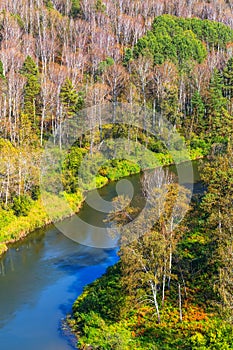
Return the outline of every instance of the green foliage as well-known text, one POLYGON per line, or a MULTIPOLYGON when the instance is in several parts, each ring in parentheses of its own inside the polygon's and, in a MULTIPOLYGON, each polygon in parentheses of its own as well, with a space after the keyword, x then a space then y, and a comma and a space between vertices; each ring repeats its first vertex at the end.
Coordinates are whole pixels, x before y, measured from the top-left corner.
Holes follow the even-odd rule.
POLYGON ((50 10, 54 9, 53 2, 51 0, 47 0, 46 2, 45 0, 45 6, 46 6, 48 10, 50 10))
POLYGON ((41 194, 39 185, 35 185, 35 187, 34 185, 31 191, 31 198, 34 200, 38 200, 40 196, 40 194, 41 194))
POLYGON ((165 28, 170 34, 175 31, 179 27, 186 31, 192 30, 196 37, 200 40, 206 43, 211 51, 211 47, 218 48, 224 48, 225 50, 227 44, 233 40, 233 30, 228 26, 218 22, 214 21, 207 20, 203 20, 196 18, 185 18, 168 15, 165 15, 156 17, 153 23, 153 30, 155 31, 159 28, 165 28))
POLYGON ((82 203, 83 203, 84 198, 82 193, 81 190, 77 189, 75 193, 68 193, 64 192, 63 194, 71 209, 76 213, 79 209, 80 208, 82 203))
POLYGON ((75 18, 79 16, 81 12, 80 0, 71 0, 72 5, 71 8, 70 13, 69 15, 73 18, 75 18))
POLYGON ((179 64, 181 64, 186 61, 190 59, 193 59, 200 63, 203 61, 207 54, 205 48, 201 42, 191 30, 188 30, 178 34, 174 37, 173 41, 173 45, 175 45, 177 52, 177 56, 179 64))
POLYGON ((98 74, 102 74, 107 68, 113 65, 114 65, 114 59, 110 57, 107 57, 105 60, 100 62, 98 68, 98 74))
POLYGON ((100 175, 105 176, 110 180, 112 181, 120 179, 121 177, 125 177, 140 172, 140 166, 128 160, 122 160, 112 159, 114 160, 109 160, 106 165, 102 166, 100 170, 99 171, 100 175))
POLYGON ((122 293, 121 276, 119 263, 108 268, 107 272, 99 279, 94 282, 86 287, 85 288, 83 293, 75 302, 73 306, 73 310, 74 316, 77 321, 81 327, 86 325, 83 321, 83 315, 94 312, 100 316, 106 322, 119 320, 121 309, 125 305, 125 300, 124 293, 122 293), (82 315, 80 319, 80 314, 82 315))
POLYGON ((228 113, 227 108, 227 99, 223 95, 224 87, 222 74, 218 71, 214 70, 210 83, 209 88, 209 94, 207 104, 208 126, 205 127, 209 131, 209 135, 212 139, 212 142, 224 143, 224 136, 228 136, 231 132, 232 120, 232 115, 228 113))
POLYGON ((196 19, 197 18, 186 19, 169 15, 163 15, 155 18, 153 23, 152 30, 147 32, 146 36, 140 38, 133 51, 135 56, 151 54, 155 64, 162 64, 165 60, 170 60, 181 65, 189 60, 194 60, 200 63, 204 60, 207 55, 207 51, 203 43, 204 41, 207 45, 207 47, 210 51, 212 47, 226 49, 226 45, 233 40, 233 31, 224 24, 212 21, 196 19))
POLYGON ((3 64, 1 60, 0 61, 0 77, 1 79, 5 79, 4 71, 3 66, 3 64))
POLYGON ((204 117, 205 112, 205 108, 202 97, 198 91, 195 91, 192 96, 192 100, 191 101, 193 112, 197 117, 202 118, 204 117))
POLYGON ((69 79, 66 79, 65 83, 63 84, 61 88, 60 95, 61 101, 64 107, 64 111, 67 117, 71 117, 75 115, 83 106, 84 103, 83 98, 80 94, 77 93, 72 83, 69 79))
POLYGON ((49 223, 49 220, 40 201, 38 201, 33 203, 33 208, 32 206, 27 216, 16 216, 12 210, 7 211, 0 209, 0 242, 6 242, 18 240, 23 237, 37 228, 44 226, 47 223, 49 223), (4 215, 4 220, 1 219, 4 215))
POLYGON ((27 82, 24 88, 24 111, 25 115, 27 115, 32 122, 35 129, 38 127, 38 123, 36 119, 36 115, 38 112, 38 107, 37 100, 39 95, 40 89, 39 72, 38 68, 36 64, 30 56, 28 56, 25 60, 21 70, 20 69, 20 73, 26 77, 27 81, 27 82))
POLYGON ((29 196, 25 195, 21 195, 21 196, 14 197, 13 202, 13 206, 12 208, 16 216, 27 216, 27 215, 33 204, 31 199, 29 196))
POLYGON ((120 320, 120 315, 125 305, 125 297, 122 289, 121 278, 120 265, 118 262, 115 266, 109 267, 106 273, 102 277, 91 284, 85 287, 84 291, 80 297, 76 301, 73 306, 73 314, 75 319, 75 323, 73 323, 74 330, 78 330, 83 335, 79 339, 79 346, 85 346, 85 344, 91 344, 94 348, 109 349, 120 349, 124 350, 128 349, 129 341, 132 331, 122 328, 115 327, 114 324, 120 320))
POLYGON ((95 6, 95 10, 100 12, 104 12, 106 9, 106 5, 101 1, 103 0, 96 0, 95 6))
POLYGON ((124 291, 121 287, 121 275, 119 262, 118 264, 110 268, 106 274, 95 282, 86 287, 83 293, 76 301, 73 308, 73 316, 74 318, 71 322, 73 329, 78 334, 78 345, 80 349, 85 349, 88 345, 95 349, 119 349, 123 350, 140 349, 160 349, 164 350, 175 349, 206 349, 210 350, 221 349, 232 350, 233 332, 233 328, 228 324, 217 317, 207 313, 201 308, 184 301, 183 306, 183 323, 179 322, 179 315, 175 303, 170 303, 165 306, 162 311, 162 321, 160 325, 155 322, 153 307, 143 306, 141 302, 138 306, 129 303, 129 299, 125 298, 124 291))
MULTIPOLYGON (((210 144, 207 140, 201 139, 195 136, 193 136, 190 142, 190 151, 195 153, 196 152, 201 155, 203 156, 207 156, 209 153, 211 148, 210 144)), ((196 159, 198 157, 192 157, 192 159, 196 159)))
POLYGON ((125 48, 124 56, 123 61, 123 65, 126 66, 133 60, 133 50, 130 48, 125 48))
MULTIPOLYGON (((34 201, 31 207, 26 216, 18 216, 14 213, 13 209, 9 210, 5 210, 0 207, 0 242, 6 242, 18 240, 36 229, 41 227, 54 221, 60 220, 67 217, 75 211, 78 211, 82 204, 84 199, 82 193, 78 191, 73 194, 66 194, 62 197, 56 196, 50 193, 46 193, 46 201, 48 206, 50 206, 50 216, 49 218, 42 203, 41 199, 34 201), (64 198, 66 199, 69 205, 64 205, 64 198)), ((21 202, 18 206, 21 211, 21 202)))
MULTIPOLYGON (((1 229, 8 225, 14 218, 14 214, 12 210, 6 210, 2 208, 0 208, 0 232, 1 230, 1 229)), ((1 240, 1 234, 0 236, 0 242, 1 240)))
MULTIPOLYGON (((232 324, 226 322, 226 310, 221 317, 217 316, 217 310, 213 302, 216 297, 215 288, 219 288, 218 303, 220 303, 219 293, 225 301, 223 307, 229 306, 232 301, 229 288, 232 274, 232 262, 226 255, 233 251, 228 249, 230 240, 229 229, 232 224, 232 157, 230 144, 228 150, 228 156, 219 157, 213 165, 205 162, 204 171, 201 177, 209 184, 209 189, 202 202, 193 202, 193 209, 184 221, 185 233, 179 242, 175 253, 173 275, 179 277, 180 273, 184 284, 182 288, 182 323, 179 319, 179 311, 177 307, 177 287, 175 276, 170 288, 166 293, 166 300, 161 312, 161 324, 155 322, 154 308, 150 307, 142 297, 141 289, 148 295, 148 286, 143 285, 143 276, 137 277, 141 270, 141 264, 146 264, 147 273, 149 273, 149 264, 146 259, 151 257, 150 250, 155 242, 149 239, 146 247, 143 251, 143 258, 137 259, 142 240, 146 239, 146 234, 135 243, 138 247, 132 245, 121 248, 121 262, 115 270, 111 268, 104 277, 85 289, 84 293, 78 298, 74 313, 73 327, 78 334, 79 346, 84 349, 89 344, 95 349, 177 349, 207 349, 211 350, 220 349, 232 349, 233 337, 233 329, 232 324), (103 305, 113 305, 107 300, 112 295, 117 311, 110 307, 103 308, 103 305), (128 269, 126 275, 122 274, 124 265, 128 269), (137 299, 132 297, 134 291, 139 294, 137 299), (219 232, 219 217, 223 220, 219 232), (220 269, 220 286, 217 273, 220 269), (123 297, 123 304, 117 302, 123 297), (111 282, 118 276, 115 284, 111 282), (129 253, 124 255, 124 248, 129 253), (229 272, 224 275, 225 268, 229 272), (129 288, 124 287, 126 282, 129 288), (133 276, 131 268, 135 271, 133 276), (114 299, 117 294, 118 299, 114 299)), ((196 147, 208 147, 207 143, 199 146, 196 139, 196 147)), ((162 244, 162 239, 157 235, 158 244, 162 244)), ((153 250, 153 256, 158 253, 158 249, 153 250)), ((160 288, 156 293, 160 294, 160 288)))
POLYGON ((233 58, 231 57, 228 61, 224 69, 223 70, 223 80, 224 88, 223 86, 224 92, 224 97, 226 97, 230 99, 233 97, 233 58))
POLYGON ((226 108, 226 100, 223 96, 222 90, 223 88, 223 80, 221 74, 215 69, 212 75, 209 88, 210 87, 209 91, 210 95, 210 102, 209 107, 211 108, 212 112, 212 113, 216 113, 216 114, 221 112, 223 108, 226 108))
POLYGON ((194 60, 200 63, 203 61, 207 54, 206 50, 201 41, 191 29, 184 28, 176 17, 167 15, 156 17, 153 23, 152 31, 147 32, 146 36, 142 37, 138 42, 134 50, 135 57, 142 55, 151 54, 155 64, 161 64, 168 59, 180 65, 189 60, 194 60))
POLYGON ((83 158, 87 151, 76 146, 73 146, 70 150, 70 151, 67 155, 65 161, 64 161, 62 166, 63 178, 63 183, 65 190, 69 193, 76 192, 79 186, 78 180, 79 172, 79 168, 83 159, 83 158))
POLYGON ((213 47, 216 49, 220 48, 222 49, 226 49, 226 45, 231 42, 232 42, 233 38, 233 32, 231 28, 225 24, 214 21, 206 20, 202 20, 195 18, 191 18, 186 20, 181 17, 178 21, 181 26, 186 29, 191 29, 201 41, 204 41, 207 45, 210 51, 213 47))
POLYGON ((38 67, 37 66, 33 59, 32 60, 31 56, 27 56, 20 71, 20 73, 24 75, 28 78, 32 76, 37 77, 39 73, 38 67))
POLYGON ((166 98, 162 101, 160 106, 161 110, 161 112, 165 118, 166 118, 174 125, 180 124, 179 116, 178 111, 178 88, 175 86, 171 86, 173 87, 165 87, 166 98))
POLYGON ((24 25, 25 25, 23 20, 21 16, 18 14, 11 14, 12 18, 14 18, 17 22, 17 23, 21 29, 24 29, 24 25))

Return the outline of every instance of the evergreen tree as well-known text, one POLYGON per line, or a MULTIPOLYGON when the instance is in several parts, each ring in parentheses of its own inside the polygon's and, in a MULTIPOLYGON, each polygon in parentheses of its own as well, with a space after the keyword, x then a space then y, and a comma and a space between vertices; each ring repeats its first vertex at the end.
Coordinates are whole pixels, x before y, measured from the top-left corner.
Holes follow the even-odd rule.
POLYGON ((233 97, 233 58, 231 57, 227 63, 227 64, 223 71, 224 87, 224 96, 230 99, 233 97))
POLYGON ((71 3, 72 3, 70 12, 70 16, 74 18, 78 17, 78 16, 81 12, 80 1, 78 0, 72 0, 71 3))
POLYGON ((60 93, 60 99, 63 106, 63 111, 66 117, 71 117, 75 115, 83 106, 84 103, 83 98, 80 94, 77 93, 72 83, 69 79, 66 79, 65 83, 62 85, 60 93))
POLYGON ((1 79, 5 79, 4 71, 3 66, 3 64, 1 60, 0 61, 0 77, 1 79))
POLYGON ((222 92, 223 86, 223 81, 221 73, 216 69, 213 72, 210 83, 209 87, 210 99, 210 105, 214 111, 215 110, 218 114, 226 105, 226 101, 223 95, 223 90, 222 92))
POLYGON ((38 123, 36 114, 38 114, 39 106, 39 101, 38 101, 40 90, 39 72, 38 68, 36 64, 30 56, 27 56, 27 57, 20 72, 20 73, 26 77, 27 81, 24 90, 24 109, 23 109, 25 116, 26 114, 31 121, 32 121, 33 127, 36 131, 38 127, 38 123))
POLYGON ((219 71, 215 69, 211 78, 209 89, 209 94, 207 103, 208 123, 208 130, 209 134, 213 139, 213 141, 217 141, 216 138, 221 135, 222 131, 222 126, 223 126, 230 121, 226 120, 229 119, 227 113, 227 101, 223 94, 223 80, 222 76, 219 71))
POLYGON ((202 173, 202 179, 208 186, 208 191, 204 198, 202 205, 202 209, 206 215, 206 233, 209 237, 212 253, 212 261, 210 261, 210 266, 214 264, 217 271, 213 276, 213 285, 216 292, 220 295, 221 299, 220 305, 224 318, 228 318, 229 322, 233 322, 233 298, 232 294, 233 278, 233 241, 232 237, 233 219, 232 199, 233 197, 233 159, 231 146, 229 141, 227 153, 223 156, 220 156, 210 163, 204 166, 202 173))
POLYGON ((178 112, 178 90, 177 86, 166 86, 164 90, 164 97, 162 101, 160 106, 162 114, 166 118, 175 126, 179 126, 180 122, 180 116, 178 112))
POLYGON ((195 133, 202 132, 203 130, 204 125, 205 121, 204 122, 205 112, 205 105, 201 96, 199 92, 197 91, 196 90, 193 94, 191 101, 192 115, 190 128, 190 132, 191 134, 194 130, 195 133))
POLYGON ((96 11, 99 12, 104 12, 106 10, 106 6, 103 4, 102 0, 96 0, 95 7, 96 11))
POLYGON ((194 60, 200 63, 204 60, 207 54, 206 48, 196 34, 191 29, 188 29, 188 23, 186 19, 184 27, 175 16, 165 15, 156 17, 153 23, 152 31, 148 31, 146 35, 139 39, 133 51, 135 57, 142 55, 148 54, 148 52, 153 55, 155 64, 162 64, 165 60, 170 60, 181 65, 190 60, 194 60))

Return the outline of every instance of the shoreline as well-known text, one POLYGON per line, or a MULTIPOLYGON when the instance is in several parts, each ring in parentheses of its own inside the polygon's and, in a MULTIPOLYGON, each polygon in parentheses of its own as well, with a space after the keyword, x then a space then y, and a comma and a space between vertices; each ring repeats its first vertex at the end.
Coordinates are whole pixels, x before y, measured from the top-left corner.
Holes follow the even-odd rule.
MULTIPOLYGON (((53 223, 54 222, 58 222, 62 220, 71 216, 73 214, 69 215, 65 215, 64 216, 62 212, 60 212, 55 220, 51 218, 45 217, 45 221, 41 224, 31 230, 27 231, 28 230, 21 231, 18 237, 11 239, 4 243, 4 244, 6 248, 5 250, 1 251, 1 246, 2 244, 0 242, 0 257, 2 257, 7 251, 11 244, 22 241, 34 231, 34 230, 42 228, 47 226, 53 223)), ((73 342, 75 338, 75 340, 78 341, 78 339, 77 335, 73 329, 72 328, 72 322, 70 323, 66 317, 65 322, 65 323, 67 327, 68 333, 63 335, 68 338, 73 338, 73 342)), ((76 203, 76 211, 74 212, 78 213, 82 207, 83 204, 85 200, 86 194, 91 191, 87 191, 83 194, 82 195, 82 199, 77 202, 76 203)), ((76 296, 76 297, 74 301, 83 294, 81 292, 80 294, 76 296)), ((41 207, 43 207, 41 199, 36 202, 40 202, 41 207)), ((136 173, 128 175, 128 176, 133 175, 140 174, 141 172, 137 173, 136 173)), ((115 182, 109 180, 108 183, 115 182)), ((175 165, 175 163, 171 163, 170 165, 175 165)), ((24 217, 25 220, 28 217, 24 217)), ((101 187, 101 188, 105 186, 106 185, 102 186, 101 187)), ((194 159, 197 160, 199 159, 194 159)), ((45 214, 45 209, 44 212, 45 214)))
MULTIPOLYGON (((24 217, 18 217, 8 225, 5 229, 6 229, 12 224, 16 223, 25 222, 25 227, 18 230, 14 230, 16 231, 10 234, 15 236, 0 243, 0 258, 2 258, 4 254, 8 251, 9 246, 15 243, 23 241, 27 237, 36 230, 44 228, 52 224, 63 220, 71 217, 74 213, 70 213, 64 214, 62 211, 58 217, 54 218, 48 216, 44 207, 41 199, 37 200, 29 213, 29 215, 24 217), (42 210, 40 212, 42 218, 34 217, 36 218, 30 222, 32 224, 26 225, 28 218, 29 222, 34 213, 34 210, 36 207, 42 210)), ((82 197, 82 200, 76 203, 76 209, 75 213, 79 212, 85 200, 85 197, 82 197)))
MULTIPOLYGON (((74 212, 64 212, 59 206, 59 200, 58 203, 58 208, 55 204, 54 211, 54 217, 49 217, 46 211, 41 198, 36 201, 32 208, 27 216, 14 217, 14 220, 2 229, 5 230, 9 227, 11 232, 5 233, 6 239, 8 235, 13 237, 0 242, 0 258, 8 251, 8 247, 12 244, 22 241, 35 230, 38 229, 43 228, 49 225, 66 219, 79 212, 82 207, 86 197, 86 194, 92 190, 88 190, 82 193, 73 194, 74 198, 70 201, 70 205, 74 212), (15 224, 22 227, 21 228, 13 229, 11 230, 10 226, 15 224)), ((97 188, 102 188, 111 182, 118 181, 118 180, 128 176, 140 174, 141 170, 140 172, 135 172, 121 177, 114 180, 109 179, 107 183, 97 188)), ((188 161, 195 161, 205 158, 200 156, 198 158, 181 161, 179 165, 188 161)), ((175 161, 168 164, 161 165, 166 167, 176 165, 175 161)), ((68 197, 67 201, 69 204, 69 194, 65 193, 68 197)), ((53 204, 55 203, 54 198, 51 198, 53 204)), ((0 232, 1 235, 1 229, 0 232)))

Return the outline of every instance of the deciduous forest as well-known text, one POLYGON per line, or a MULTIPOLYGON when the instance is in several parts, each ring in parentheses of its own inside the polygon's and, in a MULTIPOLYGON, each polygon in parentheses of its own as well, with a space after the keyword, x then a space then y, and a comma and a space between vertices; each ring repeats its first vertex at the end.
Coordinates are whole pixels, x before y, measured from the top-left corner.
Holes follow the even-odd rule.
MULTIPOLYGON (((180 135, 185 143, 191 160, 206 158, 200 166, 201 179, 205 186, 204 193, 193 197, 186 216, 179 226, 175 227, 172 206, 179 191, 184 197, 188 194, 165 172, 162 176, 157 169, 154 173, 154 195, 150 197, 151 215, 158 216, 159 200, 164 199, 164 215, 157 220, 152 228, 126 246, 123 234, 119 252, 120 262, 109 269, 105 275, 87 287, 74 304, 72 317, 69 322, 77 334, 80 349, 233 349, 233 275, 233 245, 232 238, 233 216, 233 170, 232 147, 233 107, 233 6, 231 1, 173 0, 44 0, 1 0, 0 6, 0 254, 7 249, 6 243, 16 240, 50 221, 41 201, 39 174, 41 157, 47 140, 52 138, 58 150, 63 147, 55 132, 67 120, 71 120, 83 109, 106 103, 123 103, 151 110, 154 116, 162 115, 180 135)), ((83 158, 100 139, 100 130, 93 135, 88 134, 72 146, 62 167, 64 195, 74 208, 79 208, 85 196, 77 182, 78 171, 83 158)), ((141 167, 122 157, 100 167, 96 176, 97 188, 109 182, 140 171, 141 167)), ((157 139, 139 129, 136 139, 153 152, 162 166, 173 162, 169 153, 157 139)), ((108 220, 117 222, 120 231, 123 224, 132 220, 136 209, 128 206, 125 211, 119 211, 108 220)), ((101 139, 114 138, 128 132, 127 126, 103 126, 101 139)), ((57 202, 54 206, 54 221, 67 216, 57 202)), ((145 175, 142 181, 146 188, 149 180, 145 175)), ((89 183, 85 190, 96 187, 89 183)))

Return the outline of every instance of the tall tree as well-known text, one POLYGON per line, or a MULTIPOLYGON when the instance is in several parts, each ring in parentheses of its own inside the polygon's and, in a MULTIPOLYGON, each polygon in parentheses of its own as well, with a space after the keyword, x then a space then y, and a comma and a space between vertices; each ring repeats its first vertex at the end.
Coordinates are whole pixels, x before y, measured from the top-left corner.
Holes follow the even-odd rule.
POLYGON ((191 103, 191 123, 189 126, 189 132, 190 133, 186 134, 189 138, 191 137, 193 132, 198 133, 198 134, 204 131, 203 128, 204 124, 205 110, 205 105, 203 100, 202 97, 198 91, 195 91, 192 96, 191 103))
POLYGON ((226 97, 228 101, 227 105, 229 113, 233 114, 233 58, 230 58, 226 65, 226 66, 223 70, 223 91, 224 97, 226 97))
POLYGON ((207 165, 204 166, 202 173, 202 178, 208 185, 208 191, 203 200, 202 209, 206 216, 207 230, 211 244, 212 256, 212 260, 209 262, 212 269, 214 264, 216 272, 213 276, 213 287, 220 297, 220 309, 223 313, 224 318, 226 318, 231 322, 233 322, 233 300, 232 296, 233 278, 233 208, 232 204, 233 192, 233 163, 232 148, 231 143, 228 146, 227 154, 218 157, 213 161, 207 165))
POLYGON ((34 130, 38 130, 38 112, 40 108, 39 103, 40 84, 39 75, 39 71, 38 67, 34 61, 30 56, 27 56, 26 60, 25 60, 21 70, 20 73, 24 76, 26 77, 27 81, 24 88, 24 109, 23 107, 24 114, 28 116, 28 117, 32 122, 32 123, 34 130))
POLYGON ((75 115, 79 109, 81 109, 83 105, 83 100, 81 96, 77 93, 72 83, 68 78, 61 87, 60 94, 60 98, 63 108, 63 112, 65 117, 69 118, 75 115))
POLYGON ((143 182, 144 192, 147 199, 147 213, 143 213, 138 219, 134 219, 134 225, 130 226, 124 225, 128 222, 132 221, 135 214, 134 209, 129 207, 127 203, 127 197, 124 201, 121 197, 115 200, 114 205, 115 210, 111 216, 120 227, 121 237, 121 243, 120 254, 122 265, 125 287, 136 300, 143 299, 148 300, 154 304, 156 311, 158 323, 160 322, 160 305, 164 303, 166 286, 169 291, 172 278, 175 276, 173 269, 173 255, 177 245, 182 236, 183 230, 179 224, 189 207, 188 205, 189 199, 187 190, 179 185, 174 183, 174 177, 160 167, 154 171, 144 175, 143 182))
POLYGON ((222 126, 225 124, 230 126, 229 123, 230 116, 227 115, 227 103, 226 99, 223 95, 223 79, 221 74, 216 68, 213 72, 209 86, 208 98, 207 103, 207 112, 208 118, 207 127, 207 131, 211 137, 215 138, 215 140, 223 133, 222 126))

